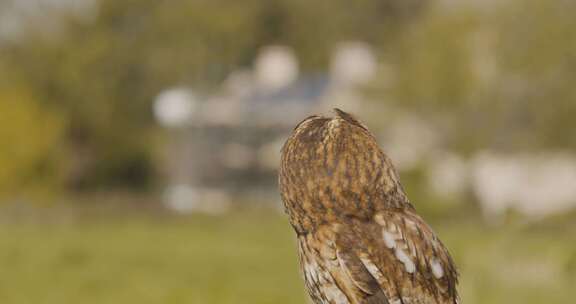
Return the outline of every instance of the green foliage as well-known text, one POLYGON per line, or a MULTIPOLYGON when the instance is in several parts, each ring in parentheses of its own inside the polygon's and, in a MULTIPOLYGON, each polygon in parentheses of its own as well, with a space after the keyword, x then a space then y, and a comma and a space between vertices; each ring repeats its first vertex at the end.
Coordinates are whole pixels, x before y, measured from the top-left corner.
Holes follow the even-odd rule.
POLYGON ((55 138, 65 136, 59 147, 65 157, 62 162, 52 162, 53 171, 62 173, 70 189, 95 189, 115 187, 147 188, 154 182, 154 158, 156 126, 151 116, 151 103, 161 90, 178 85, 188 85, 201 93, 210 93, 231 71, 250 65, 260 47, 274 42, 293 46, 301 60, 301 69, 314 72, 326 68, 332 48, 340 41, 350 39, 364 40, 376 46, 395 71, 386 83, 375 83, 383 96, 435 123, 441 130, 447 144, 456 150, 471 152, 481 148, 514 149, 576 148, 576 137, 569 134, 576 111, 576 90, 572 84, 575 74, 573 64, 576 53, 576 23, 568 12, 573 11, 573 4, 565 1, 544 2, 535 0, 513 1, 492 10, 461 7, 451 9, 426 6, 429 1, 371 0, 350 1, 258 0, 239 1, 225 0, 198 0, 176 1, 133 0, 127 1, 99 0, 96 14, 87 18, 59 13, 52 18, 61 22, 61 30, 48 35, 41 25, 29 25, 20 40, 3 43, 0 47, 0 81, 7 91, 15 90, 31 96, 29 103, 46 117, 58 112, 56 120, 65 121, 55 138))
POLYGON ((576 137, 572 135, 573 121, 576 111, 576 88, 573 84, 576 74, 574 67, 576 55, 576 20, 567 12, 576 9, 575 2, 566 1, 540 1, 532 0, 522 2, 516 6, 508 8, 499 19, 498 60, 502 70, 502 84, 496 88, 494 95, 495 103, 500 104, 502 111, 507 111, 498 124, 512 137, 518 138, 518 145, 524 147, 531 146, 537 148, 562 147, 576 149, 576 137))
POLYGON ((449 111, 460 103, 465 103, 469 97, 470 91, 474 81, 471 69, 471 58, 469 41, 466 40, 474 29, 474 23, 472 17, 468 14, 458 14, 454 16, 436 16, 431 13, 417 21, 399 40, 393 51, 393 59, 398 66, 396 84, 393 88, 393 93, 404 106, 423 106, 425 111, 449 111))
POLYGON ((393 82, 380 87, 386 87, 384 95, 400 106, 420 114, 436 124, 446 136, 446 141, 452 148, 465 152, 486 148, 506 150, 572 149, 576 148, 576 137, 572 136, 573 117, 576 113, 576 89, 571 82, 576 77, 573 65, 576 55, 576 21, 568 12, 574 9, 574 3, 563 1, 544 2, 535 0, 520 0, 500 5, 496 8, 479 10, 474 7, 431 9, 411 27, 387 55, 394 68, 393 82))
POLYGON ((302 60, 303 70, 315 70, 325 67, 333 45, 342 39, 363 38, 375 43, 388 40, 388 35, 418 12, 424 1, 410 1, 410 5, 398 0, 325 1, 253 0, 243 1, 221 0, 155 1, 151 0, 125 1, 99 0, 93 16, 84 18, 62 12, 53 13, 52 19, 59 21, 60 29, 56 33, 44 30, 42 24, 29 24, 25 35, 19 40, 0 46, 0 78, 9 78, 37 93, 38 107, 59 111, 67 120, 64 149, 71 158, 65 160, 67 185, 72 189, 95 189, 115 187, 143 189, 153 183, 154 169, 153 158, 155 126, 151 113, 151 104, 157 94, 167 88, 180 85, 190 86, 201 93, 208 92, 217 87, 230 71, 249 65, 261 46, 273 43, 292 45, 302 60))
POLYGON ((61 186, 61 173, 57 165, 62 160, 61 149, 58 148, 62 141, 65 123, 63 117, 59 113, 48 111, 42 108, 28 90, 18 87, 0 87, 0 121, 3 125, 0 129, 0 169, 0 202, 7 199, 17 197, 21 199, 29 199, 33 196, 49 194, 61 186))
POLYGON ((272 1, 264 0, 261 4, 261 12, 258 32, 260 38, 258 44, 280 43, 294 47, 304 70, 321 70, 326 68, 330 59, 333 49, 338 42, 349 40, 362 40, 372 44, 379 48, 385 48, 401 33, 405 26, 418 17, 429 1, 423 0, 409 1, 387 0, 361 0, 357 1, 331 0, 319 0, 315 1, 299 0, 276 0, 272 1))

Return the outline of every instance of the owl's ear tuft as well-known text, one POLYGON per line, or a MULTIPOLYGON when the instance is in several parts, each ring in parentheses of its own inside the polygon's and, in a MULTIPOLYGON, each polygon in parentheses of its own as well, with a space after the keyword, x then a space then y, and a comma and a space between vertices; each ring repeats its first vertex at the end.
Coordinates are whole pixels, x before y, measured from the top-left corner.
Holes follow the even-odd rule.
POLYGON ((350 114, 341 110, 337 108, 334 108, 333 110, 339 118, 351 124, 361 128, 368 132, 370 132, 369 131, 366 126, 350 114))

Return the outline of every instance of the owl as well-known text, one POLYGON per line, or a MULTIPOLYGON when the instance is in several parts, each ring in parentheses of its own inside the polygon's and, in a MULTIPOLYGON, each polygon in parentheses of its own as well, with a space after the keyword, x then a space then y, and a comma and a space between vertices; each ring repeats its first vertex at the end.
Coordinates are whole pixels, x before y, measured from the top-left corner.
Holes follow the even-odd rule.
POLYGON ((455 304, 460 302, 456 288, 458 276, 453 260, 445 247, 430 227, 418 214, 408 199, 400 183, 397 173, 390 160, 378 146, 376 140, 366 126, 349 114, 335 108, 335 117, 310 116, 298 124, 282 148, 279 182, 281 196, 291 225, 296 233, 300 262, 306 288, 313 302, 317 304, 455 304))

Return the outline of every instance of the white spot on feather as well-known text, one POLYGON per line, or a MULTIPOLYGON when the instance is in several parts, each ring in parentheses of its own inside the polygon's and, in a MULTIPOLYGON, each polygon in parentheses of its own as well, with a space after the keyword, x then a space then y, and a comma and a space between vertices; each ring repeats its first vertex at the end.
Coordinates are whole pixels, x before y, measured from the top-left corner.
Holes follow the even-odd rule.
POLYGON ((413 221, 409 219, 405 219, 404 221, 407 228, 412 229, 410 230, 417 231, 418 229, 418 228, 417 224, 413 221))
POLYGON ((430 263, 431 269, 434 276, 438 279, 439 279, 444 275, 444 271, 442 266, 438 260, 434 259, 432 259, 430 263))
POLYGON ((415 265, 411 258, 401 249, 400 248, 396 248, 395 252, 395 256, 404 264, 405 268, 408 273, 414 273, 415 269, 415 265))
POLYGON ((385 226, 386 224, 386 222, 383 215, 380 213, 379 213, 374 216, 375 221, 380 225, 385 226))
POLYGON ((383 237, 386 247, 391 249, 396 247, 396 244, 394 236, 392 234, 385 230, 383 230, 383 237))
POLYGON ((344 293, 334 284, 328 284, 322 286, 323 291, 328 301, 328 303, 341 304, 349 304, 348 300, 344 293))
POLYGON ((405 297, 402 297, 402 299, 395 299, 388 302, 391 304, 397 304, 410 303, 408 302, 403 302, 407 299, 409 298, 405 297))
POLYGON ((360 259, 363 264, 373 277, 379 282, 380 282, 383 275, 382 273, 376 265, 369 259, 364 257, 360 257, 360 259))

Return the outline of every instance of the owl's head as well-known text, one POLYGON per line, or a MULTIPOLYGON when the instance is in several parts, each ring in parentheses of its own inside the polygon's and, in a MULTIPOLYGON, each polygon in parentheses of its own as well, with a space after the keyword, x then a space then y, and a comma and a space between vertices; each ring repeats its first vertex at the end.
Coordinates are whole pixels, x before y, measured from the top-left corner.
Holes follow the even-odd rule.
POLYGON ((382 197, 393 191, 403 194, 396 172, 388 158, 379 147, 374 137, 365 125, 351 115, 339 109, 335 109, 335 117, 310 116, 297 125, 282 149, 282 154, 280 172, 280 183, 282 194, 285 200, 290 198, 313 205, 318 201, 331 201, 345 208, 348 204, 365 205, 370 205, 368 201, 382 197))
POLYGON ((374 163, 381 163, 381 158, 385 156, 379 148, 374 137, 365 125, 348 113, 336 108, 334 117, 327 117, 316 115, 309 116, 297 125, 282 149, 282 160, 283 170, 298 167, 314 168, 314 172, 319 174, 326 173, 331 176, 337 170, 346 171, 352 175, 351 169, 358 169, 362 166, 374 163))

